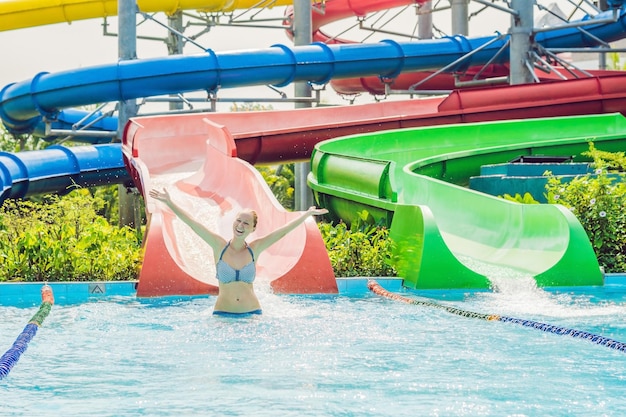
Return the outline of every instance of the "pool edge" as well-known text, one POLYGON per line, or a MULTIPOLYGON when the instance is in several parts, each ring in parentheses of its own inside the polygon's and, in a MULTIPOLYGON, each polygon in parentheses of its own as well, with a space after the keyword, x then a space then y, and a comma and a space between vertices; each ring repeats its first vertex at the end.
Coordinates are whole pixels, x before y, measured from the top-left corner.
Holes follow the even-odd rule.
MULTIPOLYGON (((124 297, 136 296, 137 281, 94 281, 92 282, 61 282, 47 283, 52 287, 56 304, 74 304, 117 296, 124 297)), ((40 291, 44 283, 40 282, 13 282, 9 283, 0 283, 0 306, 17 306, 22 307, 39 305, 41 301, 40 291)), ((404 290, 402 286, 402 278, 390 277, 350 277, 346 278, 337 278, 338 295, 349 296, 362 296, 369 293, 366 282, 370 279, 374 279, 387 290, 393 292, 399 292, 404 290)), ((618 289, 626 291, 626 273, 606 273, 604 277, 604 286, 609 289, 618 289)), ((436 293, 458 292, 460 290, 435 290, 436 293)), ((464 290, 461 292, 468 292, 473 290, 464 290)))

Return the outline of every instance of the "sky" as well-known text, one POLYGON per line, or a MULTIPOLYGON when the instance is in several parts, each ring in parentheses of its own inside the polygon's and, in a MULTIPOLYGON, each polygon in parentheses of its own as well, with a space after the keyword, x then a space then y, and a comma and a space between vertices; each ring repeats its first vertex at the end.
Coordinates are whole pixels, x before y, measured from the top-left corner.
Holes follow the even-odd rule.
MULTIPOLYGON (((0 68, 0 88, 10 83, 32 78, 39 72, 55 72, 117 62, 118 58, 118 39, 114 36, 104 36, 103 31, 104 19, 93 19, 11 31, 0 32, 0 49, 3 59, 0 68)), ((218 51, 265 48, 277 43, 292 45, 282 29, 270 29, 217 26, 196 40, 204 47, 218 51)), ((470 36, 480 36, 507 31, 511 18, 503 12, 479 12, 470 23, 470 36)), ((137 43, 137 54, 140 59, 167 55, 167 47, 160 41, 139 39, 137 43)), ((219 97, 255 97, 259 96, 278 97, 265 86, 251 88, 222 90, 219 97)), ((138 36, 165 37, 165 29, 153 22, 144 21, 139 16, 138 36)), ((446 11, 435 13, 433 20, 437 27, 449 32, 450 14, 446 11)), ((410 8, 399 17, 399 25, 410 28, 415 25, 415 10, 410 8)), ((322 95, 325 101, 336 104, 349 103, 328 88, 322 95)), ((356 18, 332 25, 330 29, 338 32, 356 24, 356 18)), ((282 16, 283 7, 264 12, 260 17, 268 16, 273 17, 282 16)), ((109 31, 117 33, 117 17, 108 18, 109 31)), ((184 54, 202 53, 199 48, 187 43, 184 54)), ((362 32, 351 31, 341 35, 346 38, 365 36, 362 32)), ((356 102, 374 101, 371 96, 358 97, 356 102)), ((478 4, 470 4, 470 12, 478 11, 483 7, 478 4)), ((198 32, 198 27, 190 27, 184 34, 191 35, 198 32)), ((370 38, 370 42, 391 37, 385 34, 370 38)), ((293 85, 282 89, 293 96, 293 85)), ((165 14, 156 14, 161 21, 165 21, 165 14)), ((558 3, 568 3, 564 0, 558 3)))

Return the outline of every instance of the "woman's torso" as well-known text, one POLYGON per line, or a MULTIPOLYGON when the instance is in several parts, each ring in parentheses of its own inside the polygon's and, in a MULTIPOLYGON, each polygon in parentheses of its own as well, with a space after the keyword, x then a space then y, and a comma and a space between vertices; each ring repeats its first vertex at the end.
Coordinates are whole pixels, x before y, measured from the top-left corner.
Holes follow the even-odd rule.
POLYGON ((219 283, 219 293, 213 310, 236 313, 242 313, 259 310, 261 307, 253 288, 252 284, 241 282, 233 282, 226 284, 219 283))
POLYGON ((219 284, 219 292, 214 309, 220 311, 238 313, 248 312, 260 309, 260 304, 256 296, 252 283, 255 277, 255 260, 253 251, 246 245, 246 250, 238 251, 229 251, 230 241, 222 250, 218 256, 218 264, 217 272, 219 284))

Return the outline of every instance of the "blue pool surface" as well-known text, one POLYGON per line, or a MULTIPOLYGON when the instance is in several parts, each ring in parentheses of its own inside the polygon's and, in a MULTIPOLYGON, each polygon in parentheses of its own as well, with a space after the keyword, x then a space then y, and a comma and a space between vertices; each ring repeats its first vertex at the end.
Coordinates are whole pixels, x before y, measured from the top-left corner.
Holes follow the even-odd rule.
MULTIPOLYGON (((55 304, 39 331, 7 378, 0 381, 0 415, 15 416, 517 416, 617 416, 626 414, 626 354, 583 340, 552 334, 507 323, 487 321, 458 316, 439 309, 418 306, 382 298, 367 291, 364 280, 356 279, 339 283, 346 286, 337 296, 285 296, 258 289, 264 315, 239 320, 212 316, 214 297, 136 299, 131 282, 95 295, 70 286, 79 295, 66 293, 66 301, 55 304)), ((472 311, 536 320, 626 341, 626 287, 619 279, 600 288, 541 290, 524 284, 501 292, 414 292, 402 290, 397 280, 379 281, 386 289, 406 296, 472 311)), ((40 299, 30 306, 26 299, 10 306, 3 288, 0 309, 0 354, 8 349, 37 308, 40 299)), ((62 297, 62 287, 54 288, 56 298, 62 297)))

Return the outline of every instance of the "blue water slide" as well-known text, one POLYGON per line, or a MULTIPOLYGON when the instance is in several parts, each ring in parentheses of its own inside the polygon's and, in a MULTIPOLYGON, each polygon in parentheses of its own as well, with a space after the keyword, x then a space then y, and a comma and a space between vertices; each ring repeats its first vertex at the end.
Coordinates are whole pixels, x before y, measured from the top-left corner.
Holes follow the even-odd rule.
POLYGON ((60 193, 69 192, 75 186, 87 187, 114 184, 131 184, 131 179, 124 165, 120 143, 113 144, 70 147, 53 145, 44 150, 19 152, 19 153, 0 152, 0 183, 1 187, 0 204, 7 198, 22 198, 28 195, 48 193, 60 193))
MULTIPOLYGON (((77 69, 53 74, 42 72, 31 79, 7 85, 0 92, 0 117, 8 130, 14 133, 30 133, 43 128, 42 120, 51 121, 54 128, 69 129, 88 113, 70 108, 90 104, 196 91, 215 91, 219 89, 271 84, 280 87, 295 82, 325 83, 334 78, 347 78, 377 75, 386 78, 393 78, 402 72, 434 70, 448 66, 448 71, 461 71, 465 68, 488 63, 503 63, 508 61, 507 45, 510 35, 497 35, 488 37, 470 38, 458 36, 415 42, 397 42, 388 40, 372 44, 327 45, 319 43, 293 47, 275 45, 265 49, 222 52, 207 51, 197 55, 178 55, 152 59, 122 61, 112 64, 77 69)), ((46 150, 11 154, 0 154, 0 172, 2 183, 1 203, 6 198, 19 198, 30 194, 63 191, 73 184, 96 185, 127 181, 120 146, 108 144, 73 148, 51 147, 46 150)), ((558 48, 598 46, 598 39, 610 42, 626 37, 626 10, 622 8, 600 14, 582 29, 577 26, 536 34, 535 41, 545 47, 558 48)), ((106 117, 89 125, 90 130, 115 131, 118 121, 113 117, 106 117)))

